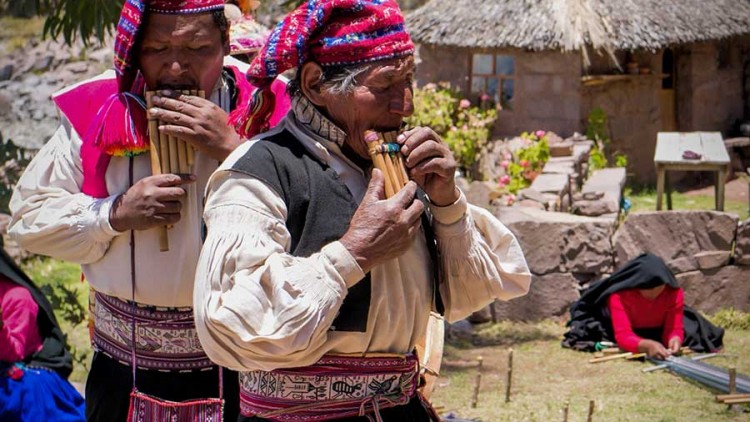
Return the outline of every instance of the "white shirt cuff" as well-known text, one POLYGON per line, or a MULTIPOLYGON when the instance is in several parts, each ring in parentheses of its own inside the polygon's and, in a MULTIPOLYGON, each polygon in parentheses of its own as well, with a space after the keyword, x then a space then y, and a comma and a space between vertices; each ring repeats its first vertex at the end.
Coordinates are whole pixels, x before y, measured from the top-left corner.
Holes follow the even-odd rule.
POLYGON ((440 206, 430 203, 429 206, 431 212, 436 222, 446 225, 450 225, 458 221, 466 215, 468 211, 468 203, 462 191, 459 188, 459 198, 453 203, 446 206, 440 206))
POLYGON ((350 288, 365 277, 365 274, 349 251, 338 241, 329 244, 324 247, 321 252, 331 263, 344 280, 347 288, 350 288))
POLYGON ((98 212, 97 225, 101 232, 110 238, 126 233, 115 230, 112 226, 109 219, 112 206, 119 195, 112 195, 106 198, 96 200, 95 204, 94 206, 99 208, 98 212))

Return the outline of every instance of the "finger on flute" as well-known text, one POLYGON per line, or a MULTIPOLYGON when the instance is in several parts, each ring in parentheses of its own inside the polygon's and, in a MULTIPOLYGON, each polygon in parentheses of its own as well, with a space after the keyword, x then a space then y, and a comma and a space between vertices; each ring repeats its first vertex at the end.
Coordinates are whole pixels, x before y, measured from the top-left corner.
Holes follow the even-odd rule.
MULTIPOLYGON (((159 146, 158 120, 148 115, 148 127, 150 147, 149 149, 150 153, 151 167, 153 175, 161 174, 161 162, 159 146)), ((153 106, 153 102, 152 98, 155 93, 151 91, 146 91, 147 110, 150 110, 153 106)))

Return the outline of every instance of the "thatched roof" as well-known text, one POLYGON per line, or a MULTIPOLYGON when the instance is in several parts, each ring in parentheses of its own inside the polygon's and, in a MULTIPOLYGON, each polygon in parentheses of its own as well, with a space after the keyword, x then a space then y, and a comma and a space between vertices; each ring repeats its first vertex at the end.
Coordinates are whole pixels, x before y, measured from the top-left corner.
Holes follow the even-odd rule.
POLYGON ((750 33, 750 0, 432 0, 407 16, 407 28, 416 42, 427 44, 464 47, 513 47, 535 50, 555 49, 576 50, 587 44, 596 48, 615 49, 656 49, 671 45, 722 38, 750 33))

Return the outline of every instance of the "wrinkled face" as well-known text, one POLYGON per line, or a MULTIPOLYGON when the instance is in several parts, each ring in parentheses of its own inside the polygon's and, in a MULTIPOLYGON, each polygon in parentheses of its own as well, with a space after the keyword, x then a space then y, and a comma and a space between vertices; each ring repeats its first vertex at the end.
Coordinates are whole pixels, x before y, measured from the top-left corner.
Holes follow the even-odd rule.
POLYGON ((222 35, 211 14, 204 14, 179 15, 149 14, 145 23, 138 56, 139 67, 150 90, 167 88, 178 89, 199 89, 210 93, 221 75, 223 59, 229 48, 222 42, 222 35))
POLYGON ((351 94, 324 94, 325 108, 330 119, 346 132, 349 147, 363 158, 369 158, 366 142, 364 140, 364 132, 368 130, 385 131, 399 129, 404 118, 413 114, 413 76, 415 68, 413 56, 389 60, 375 63, 371 68, 357 77, 357 85, 351 94))

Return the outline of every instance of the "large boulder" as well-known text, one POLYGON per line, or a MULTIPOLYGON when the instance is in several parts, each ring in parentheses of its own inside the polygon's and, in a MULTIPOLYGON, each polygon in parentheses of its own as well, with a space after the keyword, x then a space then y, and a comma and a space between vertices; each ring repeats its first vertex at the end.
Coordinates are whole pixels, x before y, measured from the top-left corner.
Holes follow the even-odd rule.
POLYGON ((657 211, 631 214, 613 236, 612 243, 614 248, 616 264, 618 268, 642 253, 649 252, 661 257, 675 274, 699 269, 696 253, 711 251, 730 251, 737 227, 738 219, 734 214, 712 211, 657 211))
POLYGON ((536 321, 565 314, 569 309, 570 305, 579 298, 579 282, 569 273, 555 273, 540 276, 533 275, 529 293, 525 296, 507 301, 495 301, 494 306, 498 320, 527 321, 536 321))
POLYGON ((567 272, 590 274, 600 274, 612 271, 613 264, 610 240, 614 227, 611 219, 583 217, 565 213, 547 212, 532 208, 508 208, 494 207, 493 211, 497 218, 507 226, 516 235, 532 273, 540 275, 567 272))
POLYGON ((735 263, 738 265, 750 266, 750 218, 741 223, 736 236, 735 255, 735 263))
POLYGON ((745 312, 750 312, 750 267, 726 266, 718 269, 702 271, 693 271, 677 275, 677 281, 684 290, 686 304, 706 313, 712 313, 724 308, 732 307, 745 312))

